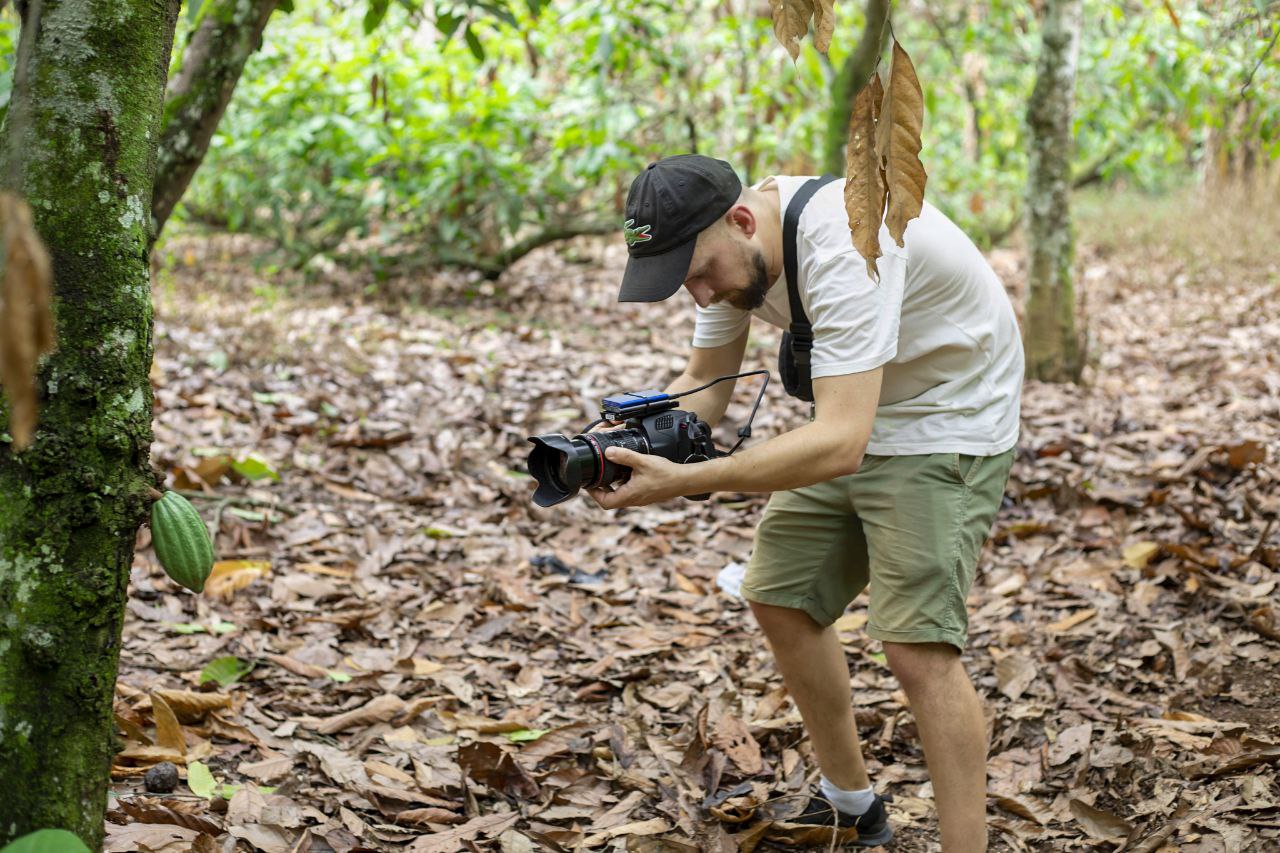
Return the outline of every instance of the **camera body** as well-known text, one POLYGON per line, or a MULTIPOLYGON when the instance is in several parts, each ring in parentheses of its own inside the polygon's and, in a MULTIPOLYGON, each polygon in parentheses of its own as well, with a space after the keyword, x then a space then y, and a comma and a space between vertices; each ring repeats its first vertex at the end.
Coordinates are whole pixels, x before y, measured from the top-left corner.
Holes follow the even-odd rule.
MULTIPOLYGON (((581 488, 593 488, 625 482, 630 476, 631 468, 609 461, 604 451, 611 446, 619 446, 641 453, 651 454, 682 464, 707 460, 724 454, 715 448, 709 425, 692 412, 676 409, 677 402, 664 392, 649 390, 611 396, 602 401, 601 419, 623 424, 621 429, 582 433, 570 439, 556 433, 528 438, 535 445, 528 457, 528 470, 538 483, 533 499, 538 506, 548 507, 569 499, 581 488)), ((686 497, 696 500, 709 499, 708 493, 686 497)))

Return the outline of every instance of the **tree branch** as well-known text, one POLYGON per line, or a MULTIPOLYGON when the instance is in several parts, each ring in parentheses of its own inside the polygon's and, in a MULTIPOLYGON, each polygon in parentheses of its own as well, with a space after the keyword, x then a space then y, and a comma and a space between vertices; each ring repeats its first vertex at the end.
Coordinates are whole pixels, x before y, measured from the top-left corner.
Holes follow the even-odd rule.
POLYGON ((832 87, 832 104, 830 109, 823 162, 825 172, 838 176, 845 175, 845 149, 847 145, 849 126, 855 97, 870 78, 880 58, 889 30, 889 0, 866 0, 864 27, 857 46, 848 56, 841 67, 832 87))

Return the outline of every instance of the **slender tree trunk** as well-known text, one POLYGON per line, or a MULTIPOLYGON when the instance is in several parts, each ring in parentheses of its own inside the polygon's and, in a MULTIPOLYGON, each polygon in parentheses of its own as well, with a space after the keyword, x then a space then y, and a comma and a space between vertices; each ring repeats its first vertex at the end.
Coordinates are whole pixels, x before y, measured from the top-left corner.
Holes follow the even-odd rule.
POLYGON ((205 0, 182 57, 181 65, 170 85, 164 105, 163 129, 159 147, 159 163, 152 206, 157 237, 188 186, 207 151, 213 134, 226 109, 248 58, 261 46, 263 30, 280 0, 205 0))
POLYGON ((1069 204, 1073 147, 1072 125, 1075 78, 1082 19, 1082 0, 1046 0, 1036 81, 1027 110, 1030 149, 1027 212, 1030 264, 1025 336, 1028 376, 1049 381, 1078 381, 1083 367, 1083 351, 1075 326, 1076 309, 1073 282, 1074 240, 1069 204))
POLYGON ((54 312, 58 348, 44 359, 37 372, 39 422, 30 447, 15 453, 6 432, 10 412, 0 394, 0 704, 0 777, 6 784, 0 803, 0 844, 39 828, 66 828, 99 850, 114 742, 113 700, 128 579, 137 529, 148 511, 152 402, 148 373, 153 351, 148 252, 151 196, 164 87, 179 0, 31 0, 25 7, 16 70, 26 85, 16 85, 0 141, 10 158, 3 177, 31 203, 37 230, 51 255, 54 278, 54 312))
POLYGON ((889 0, 866 0, 864 28, 857 46, 846 58, 838 72, 832 85, 832 103, 829 113, 823 164, 826 173, 842 177, 846 172, 845 153, 849 136, 849 127, 854 101, 858 93, 870 78, 882 53, 889 30, 889 0))

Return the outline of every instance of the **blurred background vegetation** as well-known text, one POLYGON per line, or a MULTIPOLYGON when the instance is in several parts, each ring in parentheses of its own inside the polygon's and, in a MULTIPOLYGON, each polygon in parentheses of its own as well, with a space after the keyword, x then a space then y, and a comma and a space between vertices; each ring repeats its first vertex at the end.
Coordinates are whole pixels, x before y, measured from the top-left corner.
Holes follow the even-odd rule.
MULTIPOLYGON (((494 274, 527 250, 562 235, 616 231, 629 182, 643 163, 666 154, 694 152, 725 158, 750 182, 772 173, 822 173, 834 78, 862 32, 863 3, 837 2, 838 25, 829 56, 818 55, 809 39, 794 64, 773 34, 768 0, 648 0, 420 3, 415 0, 292 0, 274 8, 175 218, 269 237, 289 265, 302 266, 316 258, 381 268, 400 259, 468 265, 494 274)), ((1274 0, 1087 0, 1076 99, 1076 185, 1120 185, 1150 193, 1225 179, 1278 189, 1270 158, 1280 152, 1280 64, 1273 59, 1280 4, 1274 0)), ((913 57, 927 98, 922 158, 929 173, 927 195, 985 247, 1000 243, 1020 222, 1026 178, 1025 105, 1033 84, 1038 46, 1037 3, 905 0, 893 5, 892 30, 913 57)), ((195 27, 214 8, 192 0, 179 23, 170 85, 195 27)), ((16 17, 10 8, 0 18, 0 55, 12 56, 16 17)), ((7 104, 11 71, 0 74, 0 102, 7 104)))

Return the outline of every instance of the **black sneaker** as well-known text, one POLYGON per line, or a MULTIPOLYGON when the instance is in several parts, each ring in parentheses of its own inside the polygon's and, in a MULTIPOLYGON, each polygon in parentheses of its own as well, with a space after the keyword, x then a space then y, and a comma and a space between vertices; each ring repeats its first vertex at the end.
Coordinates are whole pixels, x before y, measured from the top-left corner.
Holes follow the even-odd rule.
MULTIPOLYGON (((851 815, 836 809, 835 814, 840 829, 857 829, 857 839, 846 843, 859 847, 872 847, 887 844, 893 839, 893 831, 887 820, 885 804, 893 799, 891 794, 875 795, 871 807, 863 815, 851 815)), ((812 796, 799 816, 788 819, 793 823, 831 826, 833 822, 833 806, 818 792, 812 796)))

